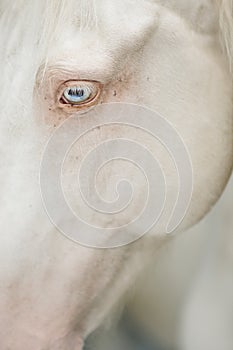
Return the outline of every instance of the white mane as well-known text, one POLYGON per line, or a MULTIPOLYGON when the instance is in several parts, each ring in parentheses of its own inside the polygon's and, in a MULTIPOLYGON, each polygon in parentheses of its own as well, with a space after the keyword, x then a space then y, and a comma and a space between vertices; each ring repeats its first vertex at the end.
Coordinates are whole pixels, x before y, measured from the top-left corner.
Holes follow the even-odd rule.
MULTIPOLYGON (((37 45, 39 41, 42 46, 48 48, 50 43, 59 35, 68 22, 67 18, 73 18, 80 30, 84 30, 92 28, 98 25, 98 10, 97 5, 101 4, 101 1, 97 4, 96 0, 50 0, 32 1, 22 0, 14 1, 0 0, 0 11, 1 21, 0 25, 1 29, 2 37, 1 55, 6 53, 6 51, 16 50, 18 47, 23 48, 23 41, 27 40, 27 42, 31 41, 32 46, 37 45)), ((233 62, 233 0, 216 0, 219 11, 219 31, 221 40, 223 45, 223 49, 229 60, 231 71, 233 62)))
POLYGON ((219 4, 219 22, 221 38, 223 46, 223 48, 229 60, 230 68, 232 74, 233 66, 233 1, 231 0, 218 0, 219 4))
MULTIPOLYGON (((5 104, 1 111, 2 117, 12 115, 12 122, 20 113, 22 122, 24 113, 19 107, 24 101, 18 101, 17 96, 23 95, 27 101, 31 98, 36 74, 41 62, 46 62, 46 58, 50 49, 63 30, 70 22, 71 17, 77 24, 77 27, 82 31, 98 26, 100 21, 101 10, 102 2, 94 0, 72 0, 68 1, 64 0, 44 0, 36 1, 20 0, 16 1, 10 0, 0 0, 0 27, 2 38, 1 37, 0 60, 4 68, 1 77, 3 84, 2 93, 4 101, 10 101, 7 98, 8 91, 11 91, 13 84, 15 93, 12 97, 10 106, 5 104), (27 91, 24 91, 25 87, 25 77, 27 77, 27 91), (17 113, 15 107, 17 104, 17 113)), ((229 65, 231 72, 233 65, 233 0, 216 0, 219 8, 219 29, 220 39, 222 43, 223 49, 229 61, 229 65)))
MULTIPOLYGON (((12 0, 0 0, 0 24, 1 36, 0 60, 4 68, 1 77, 4 84, 2 91, 3 98, 8 102, 7 95, 14 84, 14 91, 19 91, 12 98, 10 107, 6 103, 2 110, 2 116, 11 115, 13 119, 18 116, 14 114, 20 114, 23 121, 23 112, 19 108, 19 104, 24 102, 15 100, 22 92, 25 87, 25 77, 27 77, 27 92, 24 91, 25 99, 31 98, 36 74, 41 62, 46 62, 46 58, 52 45, 61 34, 72 18, 75 22, 81 31, 94 28, 99 25, 100 17, 102 10, 98 7, 102 6, 102 2, 94 0, 72 0, 68 1, 64 0, 42 0, 38 1, 18 0, 17 2, 12 0), (17 113, 14 107, 17 104, 17 113), (19 78, 24 76, 24 80, 19 78)), ((223 49, 229 61, 229 66, 232 73, 233 66, 233 0, 216 0, 219 8, 219 29, 220 39, 222 43, 223 49)))
MULTIPOLYGON (((72 0, 68 1, 64 0, 43 0, 34 2, 30 2, 26 0, 19 0, 16 2, 12 0, 0 0, 0 16, 8 19, 8 25, 11 26, 13 21, 14 25, 14 30, 20 32, 20 28, 22 27, 22 21, 23 19, 32 33, 34 28, 43 26, 44 31, 40 32, 40 36, 46 36, 47 40, 52 37, 56 32, 61 30, 66 23, 67 18, 73 17, 77 24, 81 30, 92 27, 97 25, 97 21, 98 17, 97 12, 97 4, 96 0, 72 0), (20 13, 24 13, 24 16, 18 14, 20 13), (30 18, 32 21, 25 21, 30 18), (35 19, 37 19, 37 23, 35 23, 35 19), (34 12, 36 16, 33 15, 34 12)), ((216 0, 219 10, 219 24, 221 36, 223 40, 224 47, 231 62, 232 61, 233 49, 233 0, 216 0)))
POLYGON ((96 0, 73 0, 69 1, 61 0, 50 0, 52 1, 43 0, 34 2, 30 2, 25 0, 18 0, 18 2, 1 0, 0 3, 1 27, 5 29, 1 38, 6 40, 2 48, 3 52, 11 47, 12 41, 18 34, 17 41, 20 40, 20 47, 22 47, 23 41, 27 38, 28 42, 30 40, 33 45, 38 45, 38 41, 47 47, 63 30, 71 18, 76 22, 80 30, 90 29, 97 25, 96 0))

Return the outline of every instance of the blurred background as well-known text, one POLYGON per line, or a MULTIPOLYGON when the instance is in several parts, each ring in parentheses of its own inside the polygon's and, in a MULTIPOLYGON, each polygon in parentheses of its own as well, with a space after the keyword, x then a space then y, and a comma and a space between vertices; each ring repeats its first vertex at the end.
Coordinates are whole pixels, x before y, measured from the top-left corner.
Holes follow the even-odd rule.
POLYGON ((233 350, 233 176, 232 176, 221 198, 208 215, 198 224, 187 232, 179 235, 165 245, 158 253, 154 262, 144 275, 137 283, 132 290, 126 307, 122 317, 117 326, 113 328, 106 326, 96 331, 88 340, 85 349, 113 350, 233 350))

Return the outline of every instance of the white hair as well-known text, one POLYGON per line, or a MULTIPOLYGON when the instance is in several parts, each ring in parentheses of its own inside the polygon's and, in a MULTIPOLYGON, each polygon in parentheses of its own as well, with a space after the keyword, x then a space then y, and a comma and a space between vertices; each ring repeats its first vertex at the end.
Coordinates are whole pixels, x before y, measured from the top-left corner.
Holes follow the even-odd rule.
MULTIPOLYGON (((33 43, 43 42, 43 44, 47 43, 46 47, 59 35, 63 29, 69 22, 74 21, 77 26, 80 30, 90 29, 97 25, 96 0, 39 0, 35 1, 23 0, 17 0, 17 3, 13 0, 0 0, 0 5, 1 27, 10 33, 12 38, 12 30, 15 32, 21 33, 20 39, 30 38, 33 43), (27 26, 22 33, 22 21, 22 19, 27 26), (37 36, 33 38, 33 34, 37 36)), ((1 37, 9 42, 9 34, 1 37)))
MULTIPOLYGON (((4 90, 2 94, 6 93, 6 101, 7 99, 7 91, 12 89, 14 78, 14 89, 18 89, 22 90, 27 80, 28 94, 32 93, 35 76, 39 66, 43 61, 46 65, 46 58, 54 42, 60 35, 65 27, 72 22, 76 24, 80 31, 84 31, 98 26, 98 20, 101 16, 101 1, 98 2, 98 8, 96 0, 24 0, 0 0, 0 24, 1 38, 0 57, 1 63, 4 68, 1 74, 1 78, 4 83, 4 90), (20 74, 24 79, 18 79, 20 74), (28 67, 28 62, 30 62, 31 67, 28 67), (32 56, 30 61, 30 54, 32 56)), ((229 61, 229 67, 233 74, 233 0, 215 0, 217 4, 219 12, 219 28, 220 38, 224 52, 229 61)), ((1 112, 5 114, 3 109, 1 112)))
MULTIPOLYGON (((14 86, 14 91, 24 91, 25 100, 32 99, 33 88, 37 71, 42 62, 46 63, 46 59, 54 42, 60 35, 62 31, 71 21, 75 21, 75 23, 80 30, 91 29, 97 25, 96 4, 96 0, 17 0, 0 0, 0 25, 1 37, 0 58, 1 64, 4 68, 0 77, 4 84, 4 89, 2 89, 2 98, 8 101, 7 96, 8 92, 12 90, 12 86, 14 86), (27 80, 27 92, 25 85, 27 80)), ((12 116, 20 113, 21 117, 24 113, 18 107, 25 102, 15 100, 23 93, 15 93, 10 102, 10 107, 7 103, 1 110, 2 116, 10 115, 12 110, 12 116), (17 113, 12 105, 17 105, 17 113)))
POLYGON ((219 24, 221 40, 224 52, 225 52, 228 58, 231 72, 233 75, 233 0, 218 0, 219 10, 219 24))
MULTIPOLYGON (((9 40, 9 36, 3 34, 6 30, 13 38, 17 37, 11 32, 22 32, 22 18, 26 18, 24 22, 28 24, 27 38, 33 39, 33 35, 37 35, 36 43, 38 40, 48 47, 51 42, 67 24, 73 17, 80 29, 83 30, 97 26, 97 4, 96 0, 40 0, 36 1, 24 0, 0 0, 0 8, 2 40, 9 40), (35 17, 38 20, 36 24, 35 17), (14 23, 14 28, 11 27, 14 23)), ((233 0, 215 0, 219 9, 219 23, 220 35, 224 51, 228 57, 231 71, 233 70, 233 0)), ((7 44, 8 49, 12 39, 7 44)), ((25 33, 21 34, 25 37, 25 33)), ((5 46, 3 42, 2 48, 5 46)))

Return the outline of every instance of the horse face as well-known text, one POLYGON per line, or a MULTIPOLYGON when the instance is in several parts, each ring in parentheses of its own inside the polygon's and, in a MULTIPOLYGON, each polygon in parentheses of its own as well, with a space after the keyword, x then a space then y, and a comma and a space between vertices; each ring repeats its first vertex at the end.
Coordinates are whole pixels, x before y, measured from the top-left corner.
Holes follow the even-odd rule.
MULTIPOLYGON (((195 2, 175 1, 161 1, 139 1, 135 7, 135 1, 122 1, 118 3, 101 1, 95 9, 89 12, 86 20, 80 14, 80 9, 76 10, 65 25, 59 24, 45 62, 38 69, 36 81, 35 96, 38 111, 37 116, 38 123, 49 125, 52 129, 56 128, 73 113, 81 114, 80 122, 83 126, 87 124, 91 109, 97 105, 116 102, 131 103, 145 106, 160 113, 178 132, 187 148, 192 161, 194 189, 190 209, 184 221, 184 226, 189 226, 201 218, 214 203, 222 191, 231 168, 232 136, 231 128, 232 118, 232 82, 228 67, 219 39, 219 9, 216 3, 204 0, 195 2), (74 104, 64 101, 63 91, 77 87, 89 87, 94 90, 93 96, 84 103, 74 104), (216 162, 216 158, 221 159, 221 169, 216 162)), ((117 126, 86 135, 85 141, 78 143, 79 152, 87 152, 106 137, 113 139, 130 135, 150 149, 162 165, 169 183, 167 187, 171 189, 170 202, 175 195, 172 190, 177 187, 177 179, 170 163, 160 146, 137 130, 133 131, 125 125, 120 131, 117 126)), ((106 170, 104 183, 100 191, 111 197, 112 193, 110 171, 113 177, 121 172, 122 165, 112 164, 111 170, 106 170)), ((142 191, 142 182, 129 168, 128 175, 131 182, 139 182, 142 191)), ((136 205, 129 216, 135 216, 134 210, 140 210, 136 205)), ((77 211, 81 212, 83 204, 77 205, 77 211)), ((143 201, 140 193, 135 202, 143 201)), ((121 224, 126 224, 127 219, 119 219, 121 224)), ((67 18, 65 14, 61 21, 67 18)))
POLYGON ((80 2, 80 9, 75 1, 46 4, 42 1, 37 4, 22 1, 10 8, 9 3, 3 5, 1 24, 3 31, 4 48, 1 52, 2 64, 5 68, 2 77, 2 114, 1 149, 3 163, 1 173, 2 188, 1 223, 3 235, 1 245, 2 266, 1 270, 1 343, 12 350, 33 347, 33 349, 51 349, 73 347, 82 348, 82 339, 98 326, 123 294, 142 267, 141 262, 153 252, 165 235, 165 224, 172 211, 178 187, 177 176, 174 165, 162 144, 136 128, 131 129, 128 125, 97 128, 83 137, 65 163, 65 189, 75 210, 94 225, 110 226, 125 225, 140 212, 145 196, 145 186, 140 173, 130 163, 114 162, 103 170, 97 185, 99 194, 109 201, 114 200, 113 186, 119 178, 124 177, 135 184, 135 201, 125 214, 117 215, 109 221, 109 216, 90 214, 79 194, 72 187, 75 172, 86 154, 106 139, 131 138, 148 148, 160 162, 164 170, 168 184, 167 209, 156 230, 133 244, 112 250, 101 250, 84 247, 68 240, 58 232, 47 216, 43 206, 38 178, 42 156, 47 141, 54 132, 76 112, 80 129, 90 124, 96 105, 115 102, 131 103, 145 106, 160 113, 181 136, 192 159, 194 187, 190 209, 184 220, 184 227, 189 226, 201 218, 218 198, 226 182, 231 168, 232 142, 231 122, 232 116, 232 85, 227 63, 218 40, 218 7, 210 1, 141 1, 101 1, 93 5, 92 1, 80 2))

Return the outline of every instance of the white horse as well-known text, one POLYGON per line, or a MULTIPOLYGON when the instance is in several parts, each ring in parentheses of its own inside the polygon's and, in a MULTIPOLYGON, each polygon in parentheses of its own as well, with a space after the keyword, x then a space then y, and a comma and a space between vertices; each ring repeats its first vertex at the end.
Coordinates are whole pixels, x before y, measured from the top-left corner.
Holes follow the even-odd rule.
MULTIPOLYGON (((178 302, 173 293, 180 293, 189 286, 200 256, 198 252, 205 245, 206 235, 178 234, 199 221, 215 203, 221 194, 231 174, 233 149, 232 116, 232 94, 233 20, 231 0, 69 0, 17 0, 0 0, 1 56, 1 178, 0 313, 0 347, 4 350, 81 350, 85 341, 96 329, 102 329, 100 339, 94 338, 93 348, 114 348, 113 339, 121 342, 116 326, 126 308, 135 325, 155 342, 154 336, 166 345, 174 347, 181 346, 185 350, 220 349, 231 350, 233 342, 222 324, 229 326, 233 311, 230 307, 231 294, 216 292, 205 310, 207 295, 219 282, 224 284, 224 291, 231 290, 232 238, 227 234, 222 236, 221 243, 214 245, 208 235, 208 245, 213 245, 213 249, 198 278, 183 318, 172 334, 168 334, 169 325, 158 306, 171 299, 169 310, 178 302), (94 224, 103 227, 124 225, 139 213, 145 200, 145 188, 140 173, 130 164, 114 161, 104 168, 97 182, 98 193, 110 203, 117 198, 112 194, 115 181, 123 177, 135 184, 135 196, 130 206, 122 215, 100 215, 95 211, 91 215, 81 197, 73 196, 73 164, 79 168, 86 154, 106 139, 129 138, 146 147, 160 162, 166 176, 167 184, 166 208, 157 225, 139 240, 115 249, 98 249, 75 243, 63 236, 49 219, 44 208, 38 180, 42 156, 48 139, 76 112, 78 128, 84 129, 102 117, 100 104, 111 102, 121 102, 145 106, 165 117, 181 137, 190 155, 193 169, 193 191, 189 209, 177 231, 177 237, 166 235, 166 225, 174 206, 178 185, 176 170, 170 156, 161 143, 139 129, 116 125, 98 127, 83 136, 66 162, 65 188, 75 210, 94 224), (173 282, 160 288, 167 293, 158 293, 158 287, 165 279, 166 269, 158 267, 156 274, 150 266, 159 265, 159 261, 169 261, 171 251, 184 257, 174 272, 173 282), (208 318, 212 309, 209 305, 219 305, 219 312, 211 316, 212 324, 208 318), (229 275, 221 276, 222 255, 224 263, 229 275), (198 320, 204 316, 207 321, 204 325, 198 320), (223 250, 231 244, 229 251, 223 250)), ((59 219, 62 224, 65 218, 61 209, 59 219)), ((108 245, 108 238, 104 236, 101 245, 108 245)), ((178 303, 185 302, 181 296, 178 303)), ((169 315, 165 306, 164 315, 169 315)))

